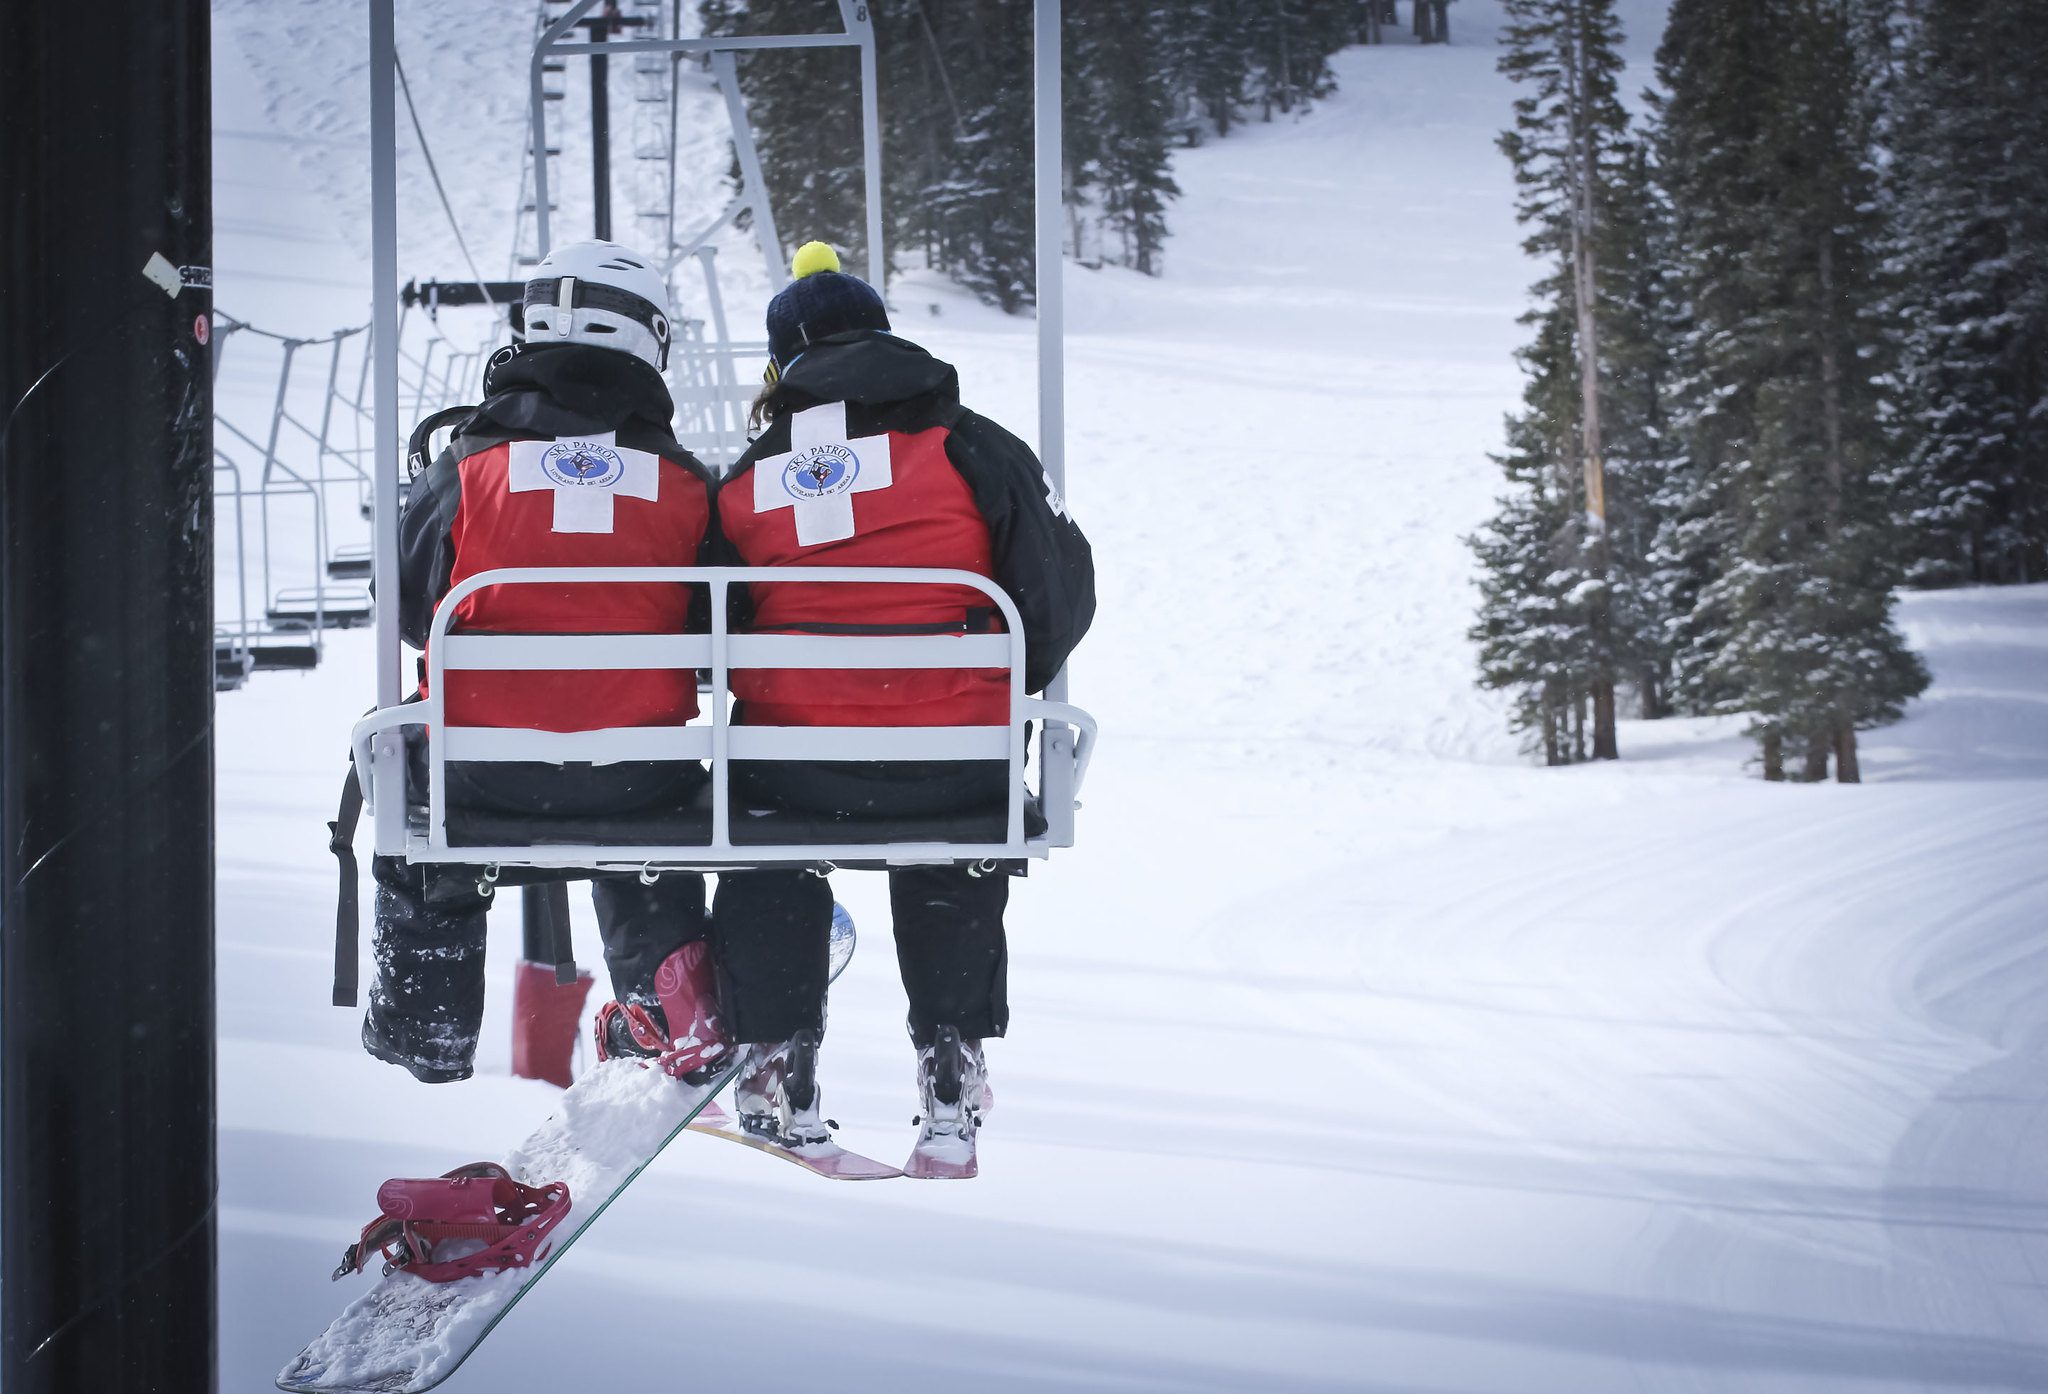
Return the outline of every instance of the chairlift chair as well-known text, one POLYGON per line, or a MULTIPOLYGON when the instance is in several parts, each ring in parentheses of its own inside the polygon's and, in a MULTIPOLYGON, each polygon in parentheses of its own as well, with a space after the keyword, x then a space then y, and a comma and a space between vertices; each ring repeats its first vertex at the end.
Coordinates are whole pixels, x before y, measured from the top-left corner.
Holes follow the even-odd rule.
MULTIPOLYGON (((1014 602, 987 578, 961 571, 919 568, 721 567, 503 569, 467 577, 440 602, 429 637, 427 698, 403 702, 404 661, 398 623, 397 524, 399 492, 394 80, 388 54, 372 61, 372 173, 376 446, 374 554, 378 708, 356 725, 351 743, 378 853, 418 864, 478 865, 509 880, 605 870, 725 869, 779 864, 817 868, 1021 862, 1073 844, 1076 801, 1095 742, 1096 723, 1066 699, 1064 672, 1036 699, 1024 693, 1024 635, 1014 602), (732 725, 727 676, 748 668, 876 669, 947 668, 1003 669, 1010 675, 1009 720, 1001 726, 809 728, 732 725), (735 763, 761 760, 1002 760, 1008 768, 1007 800, 999 818, 869 820, 756 814, 732 807, 731 778, 735 763), (709 670, 709 720, 686 725, 563 732, 448 725, 442 703, 450 671, 709 670), (448 765, 463 763, 618 761, 703 761, 710 775, 708 805, 604 819, 489 816, 450 802, 448 765), (938 585, 978 589, 1006 620, 1007 633, 953 636, 755 635, 728 631, 728 588, 780 583, 938 585), (493 586, 672 582, 709 589, 709 634, 510 634, 464 632, 451 623, 464 599, 493 586), (405 731, 427 727, 427 788, 408 787, 405 731)), ((1041 458, 1054 489, 1064 492, 1058 0, 1038 0, 1035 18, 1041 458)), ((624 40, 604 44, 605 52, 726 54, 781 48, 855 46, 861 59, 870 279, 884 282, 874 39, 866 4, 840 0, 842 33, 624 40)), ((534 147, 546 149, 544 77, 562 57, 596 51, 564 36, 598 0, 574 0, 540 36, 532 56, 534 147)), ((548 248, 547 160, 536 161, 539 247, 548 248)))

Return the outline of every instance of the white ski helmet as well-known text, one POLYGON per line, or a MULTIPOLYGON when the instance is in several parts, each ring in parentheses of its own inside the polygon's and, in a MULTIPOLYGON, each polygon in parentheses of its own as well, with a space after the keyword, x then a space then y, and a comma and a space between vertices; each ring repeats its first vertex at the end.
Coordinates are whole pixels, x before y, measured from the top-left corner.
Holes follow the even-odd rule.
POLYGON ((666 281, 646 258, 614 242, 591 240, 560 245, 541 260, 526 284, 522 308, 528 344, 583 343, 629 353, 665 371, 671 334, 671 314, 666 281))

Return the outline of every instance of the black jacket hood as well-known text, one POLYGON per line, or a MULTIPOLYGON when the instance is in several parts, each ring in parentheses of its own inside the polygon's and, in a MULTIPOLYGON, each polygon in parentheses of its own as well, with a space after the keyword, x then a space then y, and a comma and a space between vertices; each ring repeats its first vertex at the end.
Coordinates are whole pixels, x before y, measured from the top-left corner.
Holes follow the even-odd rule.
POLYGON ((484 377, 485 400, 459 431, 459 436, 509 432, 544 437, 613 431, 629 427, 647 428, 672 441, 673 404, 665 381, 650 364, 623 352, 577 344, 516 346, 495 356, 484 377))
POLYGON ((950 405, 959 401, 957 370, 914 343, 891 334, 857 329, 815 341, 781 376, 783 404, 793 410, 834 401, 850 401, 875 408, 930 396, 950 405))

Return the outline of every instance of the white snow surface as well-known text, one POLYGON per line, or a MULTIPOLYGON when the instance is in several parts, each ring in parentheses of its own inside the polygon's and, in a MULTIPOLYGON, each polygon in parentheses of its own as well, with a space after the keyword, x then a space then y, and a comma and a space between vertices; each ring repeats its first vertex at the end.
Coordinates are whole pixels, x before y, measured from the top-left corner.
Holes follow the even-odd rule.
MULTIPOLYGON (((1314 110, 1183 154, 1165 277, 1070 270, 1070 496, 1099 556, 1102 617, 1074 663, 1074 694, 1104 725, 1076 847, 1016 886, 1011 906, 1013 1031, 988 1052, 1001 1095, 973 1183, 832 1185, 742 1149, 679 1138, 446 1388, 537 1391, 661 1381, 701 1388, 1483 1391, 2021 1390, 2048 1387, 2048 862, 2048 586, 1907 596, 1901 618, 1937 682, 1900 725, 1865 738, 1865 786, 1764 786, 1734 722, 1623 723, 1621 764, 1550 772, 1525 764, 1472 676, 1470 531, 1488 514, 1527 281, 1496 136, 1513 93, 1493 71, 1491 0, 1454 6, 1455 45, 1341 54, 1338 95, 1314 110)), ((264 675, 219 702, 222 1388, 259 1390, 350 1295, 325 1278, 383 1180, 504 1154, 560 1097, 505 1073, 514 921, 498 923, 480 1077, 430 1089, 359 1052, 356 1015, 326 1006, 333 870, 324 845, 350 723, 373 699, 368 636, 343 633, 311 676, 264 675)), ((355 8, 306 0, 218 0, 216 13, 220 303, 255 322, 311 335, 365 317, 363 43, 355 8)), ((525 7, 448 0, 401 14, 403 57, 474 246, 512 207, 525 7)), ((887 1159, 908 1153, 915 1096, 879 877, 834 878, 867 943, 836 989, 822 1083, 848 1146, 887 1159)), ((1031 330, 918 276, 892 288, 899 327, 959 364, 970 404, 1033 435, 1031 330)), ((459 267, 409 152, 405 275, 459 267)), ((1662 5, 1627 4, 1633 56, 1650 51, 1662 5)), ((578 955, 600 958, 580 891, 578 955)), ((686 143, 718 162, 721 126, 686 143)))

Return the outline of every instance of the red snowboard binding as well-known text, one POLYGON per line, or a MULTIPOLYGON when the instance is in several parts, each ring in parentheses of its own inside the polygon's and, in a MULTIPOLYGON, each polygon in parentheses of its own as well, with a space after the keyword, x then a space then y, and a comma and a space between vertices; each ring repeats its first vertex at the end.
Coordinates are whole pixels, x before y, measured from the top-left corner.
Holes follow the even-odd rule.
POLYGON ((638 1050, 631 1053, 652 1058, 666 1074, 695 1083, 729 1058, 732 1047, 720 1020, 709 943, 699 940, 684 945, 664 960, 657 972, 654 989, 670 1029, 665 1033, 646 1009, 639 1004, 605 1003, 596 1020, 596 1050, 600 1061, 625 1053, 614 1048, 616 1036, 621 1030, 638 1050))
POLYGON ((433 1178, 393 1178, 377 1190, 381 1215, 367 1226, 331 1277, 336 1280, 364 1269, 373 1253, 382 1252, 386 1274, 402 1270, 431 1282, 442 1283, 529 1265, 546 1254, 545 1236, 566 1216, 571 1206, 568 1188, 560 1181, 536 1188, 514 1181, 502 1165, 478 1161, 433 1178))

